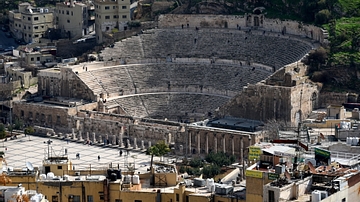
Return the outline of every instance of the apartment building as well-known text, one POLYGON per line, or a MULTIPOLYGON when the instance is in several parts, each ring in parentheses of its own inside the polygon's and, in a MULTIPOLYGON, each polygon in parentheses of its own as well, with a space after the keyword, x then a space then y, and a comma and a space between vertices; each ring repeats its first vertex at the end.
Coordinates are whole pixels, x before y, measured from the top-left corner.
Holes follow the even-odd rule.
POLYGON ((63 35, 73 39, 74 38, 79 38, 90 33, 90 32, 94 31, 95 19, 95 14, 94 12, 95 8, 92 2, 88 1, 84 3, 71 0, 59 3, 56 4, 55 14, 56 18, 56 24, 58 29, 61 29, 63 35))
POLYGON ((103 32, 111 32, 115 27, 120 31, 127 30, 127 22, 130 21, 130 0, 94 0, 95 10, 95 23, 96 37, 97 43, 103 43, 103 32))
POLYGON ((54 23, 53 22, 53 12, 48 8, 37 8, 33 7, 28 3, 22 3, 18 5, 18 10, 9 11, 10 30, 15 39, 23 40, 28 43, 33 43, 38 42, 41 37, 45 36, 46 32, 51 28, 53 28, 54 23))

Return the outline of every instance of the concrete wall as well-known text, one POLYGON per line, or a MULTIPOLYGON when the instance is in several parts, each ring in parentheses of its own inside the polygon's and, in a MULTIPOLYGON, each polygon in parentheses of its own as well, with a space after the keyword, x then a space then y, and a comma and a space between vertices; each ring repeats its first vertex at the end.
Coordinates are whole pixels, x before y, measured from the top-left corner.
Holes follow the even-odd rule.
POLYGON ((263 202, 268 202, 269 200, 269 194, 268 196, 269 191, 274 191, 275 201, 276 202, 294 200, 292 199, 296 199, 300 196, 303 195, 308 192, 311 187, 312 181, 312 177, 308 177, 303 180, 301 180, 295 183, 291 183, 280 188, 281 187, 275 187, 268 184, 264 186, 263 195, 263 202))
POLYGON ((343 201, 344 198, 346 202, 347 201, 351 201, 350 202, 359 200, 359 194, 360 186, 360 182, 357 182, 354 186, 350 187, 347 189, 337 192, 322 200, 320 201, 323 202, 336 202, 343 201))

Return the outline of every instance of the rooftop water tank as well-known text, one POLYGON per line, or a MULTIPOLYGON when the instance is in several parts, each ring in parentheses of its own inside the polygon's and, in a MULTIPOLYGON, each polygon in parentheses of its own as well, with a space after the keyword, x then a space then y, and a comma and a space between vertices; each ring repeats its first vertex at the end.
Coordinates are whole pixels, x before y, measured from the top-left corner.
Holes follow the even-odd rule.
POLYGON ((206 183, 204 179, 198 178, 194 178, 194 181, 193 182, 195 187, 202 187, 206 185, 206 183))
POLYGON ((49 180, 52 180, 55 176, 53 172, 49 172, 48 174, 47 172, 47 177, 45 177, 49 180))
POLYGON ((39 180, 46 180, 47 177, 46 174, 40 174, 39 178, 41 179, 39 180))
POLYGON ((133 175, 133 176, 132 180, 133 184, 140 184, 140 180, 139 175, 133 175))
POLYGON ((117 177, 116 173, 111 173, 110 177, 110 181, 116 181, 117 179, 117 177))
POLYGON ((124 178, 123 183, 126 184, 130 184, 131 180, 131 176, 129 175, 125 175, 124 178))
POLYGON ((66 182, 67 181, 69 180, 69 175, 64 175, 63 178, 66 182))

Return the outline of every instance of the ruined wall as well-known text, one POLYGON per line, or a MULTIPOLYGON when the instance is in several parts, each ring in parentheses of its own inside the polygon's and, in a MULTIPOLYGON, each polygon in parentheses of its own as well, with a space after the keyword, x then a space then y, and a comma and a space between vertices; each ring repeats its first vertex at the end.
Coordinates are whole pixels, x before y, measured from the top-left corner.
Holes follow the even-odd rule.
MULTIPOLYGON (((172 14, 160 15, 158 25, 160 28, 173 27, 181 27, 183 24, 186 28, 188 23, 191 28, 200 27, 227 28, 238 29, 238 27, 243 28, 247 27, 250 28, 255 28, 247 16, 225 15, 194 15, 186 14, 182 15, 172 14)), ((317 41, 323 42, 324 40, 323 30, 321 28, 311 25, 306 25, 300 22, 294 21, 289 20, 283 21, 279 19, 270 19, 264 18, 263 22, 260 24, 259 28, 269 31, 281 33, 284 31, 284 34, 291 34, 306 37, 313 39, 317 41)), ((252 18, 257 15, 252 14, 248 16, 252 18)))
POLYGON ((89 100, 96 100, 96 97, 90 89, 84 83, 81 79, 77 78, 76 74, 72 70, 71 68, 64 67, 60 68, 55 68, 48 70, 38 72, 38 91, 41 95, 46 96, 56 96, 76 98, 80 99, 89 100))
POLYGON ((348 101, 348 94, 346 93, 327 92, 326 92, 322 92, 319 96, 319 107, 325 108, 329 106, 330 105, 337 105, 345 103, 349 102, 348 101))
POLYGON ((42 126, 51 127, 55 129, 59 129, 63 130, 68 128, 68 123, 67 119, 69 114, 76 115, 76 110, 74 106, 74 108, 58 107, 52 105, 44 104, 33 103, 19 102, 13 102, 13 111, 14 117, 22 120, 25 124, 42 126))
POLYGON ((255 85, 249 85, 243 89, 241 93, 233 98, 229 103, 220 109, 222 115, 228 115, 232 116, 257 120, 265 121, 273 119, 290 122, 291 102, 291 87, 273 86, 261 84, 257 84, 255 85))

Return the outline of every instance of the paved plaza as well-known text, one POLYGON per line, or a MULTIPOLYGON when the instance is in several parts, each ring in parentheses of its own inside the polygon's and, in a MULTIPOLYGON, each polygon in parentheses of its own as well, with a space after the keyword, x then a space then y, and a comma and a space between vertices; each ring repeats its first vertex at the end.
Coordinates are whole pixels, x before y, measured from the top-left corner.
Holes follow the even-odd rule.
MULTIPOLYGON (((47 157, 49 152, 51 157, 64 156, 68 156, 68 158, 72 163, 76 170, 81 169, 93 169, 107 169, 112 162, 112 167, 118 167, 127 172, 127 165, 131 166, 135 164, 136 173, 140 172, 141 173, 147 172, 147 169, 150 168, 150 156, 139 150, 129 150, 129 154, 127 156, 127 150, 122 148, 123 153, 120 157, 120 148, 116 146, 104 146, 90 145, 48 137, 49 138, 43 137, 18 135, 18 139, 3 141, 1 146, 3 151, 5 152, 5 157, 8 167, 12 167, 14 169, 26 169, 26 162, 31 162, 35 168, 36 167, 41 168, 43 160, 47 157), (80 159, 76 158, 76 153, 80 153, 80 159), (50 140, 50 144, 46 143, 50 140), (98 158, 100 155, 100 161, 98 158)), ((171 162, 176 159, 168 158, 164 158, 165 162, 171 162)), ((160 161, 159 157, 154 157, 154 161, 160 161)))

